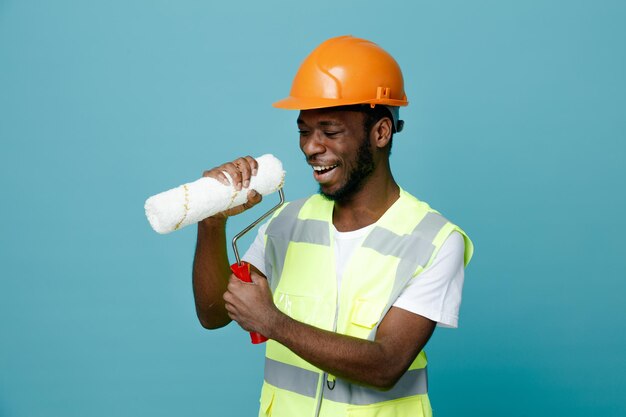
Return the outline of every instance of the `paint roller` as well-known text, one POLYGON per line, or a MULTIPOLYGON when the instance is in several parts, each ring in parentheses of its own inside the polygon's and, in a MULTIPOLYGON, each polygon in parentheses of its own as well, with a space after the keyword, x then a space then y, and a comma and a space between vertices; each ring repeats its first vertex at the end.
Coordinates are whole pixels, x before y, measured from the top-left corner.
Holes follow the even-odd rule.
POLYGON ((257 175, 251 177, 250 186, 241 190, 236 190, 229 175, 225 172, 224 173, 232 184, 227 186, 213 178, 205 177, 150 197, 145 202, 145 213, 150 224, 155 231, 162 234, 166 234, 198 222, 206 218, 246 202, 248 191, 253 189, 263 196, 273 193, 282 188, 285 174, 280 160, 270 154, 266 154, 254 159, 258 162, 257 175))

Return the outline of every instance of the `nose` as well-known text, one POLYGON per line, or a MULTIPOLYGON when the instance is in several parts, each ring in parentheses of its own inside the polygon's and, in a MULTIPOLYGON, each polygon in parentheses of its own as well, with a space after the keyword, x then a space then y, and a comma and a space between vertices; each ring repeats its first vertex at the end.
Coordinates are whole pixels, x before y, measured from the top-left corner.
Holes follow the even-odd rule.
POLYGON ((301 136, 300 141, 300 145, 301 149, 307 158, 310 159, 315 156, 324 153, 326 148, 325 147, 322 140, 317 132, 313 132, 306 136, 301 136))

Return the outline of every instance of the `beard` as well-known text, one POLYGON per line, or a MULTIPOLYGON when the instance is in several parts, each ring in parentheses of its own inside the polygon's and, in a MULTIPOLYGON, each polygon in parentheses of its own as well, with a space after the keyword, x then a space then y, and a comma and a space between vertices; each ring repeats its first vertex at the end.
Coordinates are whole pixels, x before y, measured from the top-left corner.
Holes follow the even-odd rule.
POLYGON ((368 138, 366 134, 362 142, 357 151, 355 166, 348 172, 346 182, 337 190, 331 193, 323 192, 320 185, 319 193, 324 197, 329 200, 337 202, 341 202, 346 200, 360 190, 368 176, 374 171, 374 164, 373 155, 368 138))

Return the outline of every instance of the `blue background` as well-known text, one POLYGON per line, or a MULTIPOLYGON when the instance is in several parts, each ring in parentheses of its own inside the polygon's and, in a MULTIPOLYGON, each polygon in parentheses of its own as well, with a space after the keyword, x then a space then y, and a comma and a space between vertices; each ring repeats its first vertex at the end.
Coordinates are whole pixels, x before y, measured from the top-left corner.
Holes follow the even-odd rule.
MULTIPOLYGON (((288 171, 286 194, 292 200, 317 190, 297 146, 296 113, 274 109, 269 104, 287 94, 298 64, 316 45, 330 37, 349 33, 376 41, 397 58, 404 71, 410 106, 401 112, 407 127, 396 139, 392 159, 396 179, 407 189, 465 228, 476 244, 476 257, 468 268, 459 330, 438 329, 429 345, 431 398, 437 416, 626 416, 625 234, 626 122, 626 6, 620 1, 410 1, 393 3, 358 1, 277 2, 145 1, 0 1, 0 170, 2 231, 0 238, 0 416, 171 416, 256 415, 263 354, 235 324, 214 332, 202 330, 195 317, 190 281, 195 226, 163 237, 150 230, 142 206, 148 196, 199 177, 203 170, 243 154, 275 153, 288 171)), ((251 212, 229 222, 229 236, 253 219, 251 212)))

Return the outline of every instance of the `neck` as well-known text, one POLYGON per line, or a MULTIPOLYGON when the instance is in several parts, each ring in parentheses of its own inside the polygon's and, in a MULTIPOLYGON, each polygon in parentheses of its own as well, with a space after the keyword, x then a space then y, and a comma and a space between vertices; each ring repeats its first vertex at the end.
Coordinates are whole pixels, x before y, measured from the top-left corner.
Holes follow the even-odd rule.
POLYGON ((390 171, 387 166, 386 172, 376 175, 376 171, 366 180, 361 188, 356 193, 341 201, 335 201, 333 216, 333 223, 336 229, 342 232, 356 230, 364 227, 376 222, 395 202, 399 197, 400 188, 394 179, 390 171))

